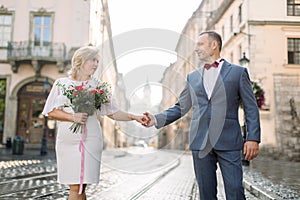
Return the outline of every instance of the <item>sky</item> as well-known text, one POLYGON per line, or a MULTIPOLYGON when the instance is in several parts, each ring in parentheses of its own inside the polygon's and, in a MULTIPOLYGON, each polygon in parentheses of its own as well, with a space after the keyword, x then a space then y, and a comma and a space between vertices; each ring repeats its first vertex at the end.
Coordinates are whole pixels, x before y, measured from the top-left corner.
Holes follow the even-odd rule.
MULTIPOLYGON (((161 80, 164 70, 172 63, 176 61, 176 57, 175 50, 179 36, 188 20, 192 15, 195 10, 199 7, 201 0, 109 0, 108 3, 113 38, 117 39, 114 43, 116 55, 118 71, 123 74, 128 96, 137 95, 142 95, 139 89, 147 80, 151 83, 158 82, 161 80), (157 42, 160 44, 151 46, 145 44, 141 40, 150 40, 155 33, 154 43, 157 42), (128 48, 120 55, 117 49, 124 47, 128 48), (125 42, 119 42, 118 38, 127 38, 125 42), (147 31, 138 31, 142 29, 147 31), (132 43, 137 44, 132 46, 132 43)), ((158 93, 153 95, 153 100, 156 104, 161 98, 158 84, 151 84, 152 93, 158 93)))

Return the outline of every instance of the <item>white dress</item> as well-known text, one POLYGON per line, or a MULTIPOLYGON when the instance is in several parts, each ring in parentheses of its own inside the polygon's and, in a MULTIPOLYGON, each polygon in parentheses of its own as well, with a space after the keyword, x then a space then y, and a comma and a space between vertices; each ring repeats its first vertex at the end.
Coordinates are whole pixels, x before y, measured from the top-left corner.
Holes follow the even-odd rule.
MULTIPOLYGON (((82 135, 80 132, 74 133, 68 129, 74 122, 57 121, 56 153, 58 176, 58 182, 62 184, 80 184, 81 164, 81 153, 79 149, 79 145, 82 135)), ((84 141, 84 173, 83 184, 98 184, 99 181, 101 157, 103 146, 102 130, 98 119, 100 115, 104 115, 113 114, 119 110, 111 100, 111 103, 106 103, 101 106, 101 111, 97 111, 91 116, 89 116, 86 122, 87 131, 86 138, 84 141)), ((61 109, 70 113, 74 113, 73 108, 63 106, 69 101, 67 97, 63 95, 61 87, 57 86, 57 83, 65 84, 67 86, 71 84, 75 85, 81 85, 82 81, 75 81, 68 78, 60 78, 55 81, 47 99, 43 112, 43 115, 48 115, 54 108, 61 109)), ((87 83, 95 87, 95 80, 91 80, 87 83)))

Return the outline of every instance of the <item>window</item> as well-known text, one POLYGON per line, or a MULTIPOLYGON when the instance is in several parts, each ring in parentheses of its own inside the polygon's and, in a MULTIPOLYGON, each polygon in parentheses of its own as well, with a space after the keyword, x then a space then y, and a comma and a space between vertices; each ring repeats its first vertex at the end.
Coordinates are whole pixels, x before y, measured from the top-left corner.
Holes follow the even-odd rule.
POLYGON ((300 0, 287 0, 287 15, 290 16, 300 16, 300 0))
POLYGON ((53 51, 52 47, 53 29, 53 24, 54 14, 55 13, 46 11, 43 7, 36 12, 31 12, 30 15, 30 44, 31 56, 36 57, 47 57, 52 56, 53 51))
POLYGON ((6 90, 6 79, 0 79, 0 143, 2 142, 4 126, 5 106, 6 90))
POLYGON ((242 21, 242 5, 239 6, 238 14, 238 18, 239 22, 238 21, 239 25, 242 21))
POLYGON ((224 41, 225 38, 225 28, 223 24, 222 29, 222 37, 224 41))
POLYGON ((233 30, 233 15, 231 15, 230 18, 230 31, 232 34, 233 30))
POLYGON ((0 14, 0 47, 7 47, 8 42, 11 41, 12 23, 12 15, 6 15, 0 14))
POLYGON ((300 38, 288 38, 288 64, 300 64, 300 38))
POLYGON ((51 40, 51 16, 34 16, 33 24, 34 40, 34 45, 37 46, 47 46, 50 44, 51 40))

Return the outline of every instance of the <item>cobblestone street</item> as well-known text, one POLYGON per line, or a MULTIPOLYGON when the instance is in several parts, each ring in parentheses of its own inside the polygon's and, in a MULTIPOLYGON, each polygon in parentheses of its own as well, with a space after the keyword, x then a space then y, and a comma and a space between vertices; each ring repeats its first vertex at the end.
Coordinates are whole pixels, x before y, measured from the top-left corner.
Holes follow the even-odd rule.
MULTIPOLYGON (((141 164, 148 156, 134 155, 129 154, 124 151, 104 151, 99 185, 91 185, 87 187, 87 193, 88 199, 100 200, 132 200, 137 199, 148 200, 152 199, 156 200, 190 200, 199 198, 192 165, 192 158, 189 152, 180 152, 160 151, 158 155, 152 161, 151 165, 148 163, 141 164), (134 160, 139 160, 138 164, 134 164, 134 160), (133 167, 132 171, 128 170, 133 167), (126 165, 129 167, 127 170, 126 165)), ((39 156, 37 151, 26 152, 22 155, 17 156, 2 153, 7 150, 2 149, 0 167, 1 171, 0 180, 0 199, 58 199, 62 200, 67 198, 68 192, 68 187, 56 183, 56 164, 54 152, 49 152, 47 156, 43 157, 39 156), (13 156, 14 160, 8 158, 13 156)), ((253 186, 254 181, 250 179, 246 169, 245 186, 247 199, 251 200, 266 199, 278 199, 270 192, 266 192, 253 186)), ((218 200, 225 200, 225 196, 220 172, 218 170, 218 192, 218 200)))

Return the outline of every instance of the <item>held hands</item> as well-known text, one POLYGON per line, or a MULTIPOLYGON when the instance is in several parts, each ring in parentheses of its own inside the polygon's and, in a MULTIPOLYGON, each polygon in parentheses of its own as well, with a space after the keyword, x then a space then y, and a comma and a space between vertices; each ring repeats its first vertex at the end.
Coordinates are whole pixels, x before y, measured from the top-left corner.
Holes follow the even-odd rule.
POLYGON ((74 113, 73 116, 73 122, 81 124, 85 124, 86 121, 88 117, 88 114, 86 113, 74 113))
POLYGON ((140 124, 146 127, 150 127, 154 125, 155 124, 155 120, 153 115, 148 112, 144 112, 146 113, 143 113, 143 115, 131 115, 131 117, 130 118, 137 121, 137 122, 142 123, 140 124))
POLYGON ((147 122, 148 124, 148 120, 147 116, 143 115, 132 115, 131 118, 132 119, 140 123, 144 126, 146 126, 147 122))
POLYGON ((257 157, 259 150, 259 145, 257 141, 246 141, 244 145, 244 149, 245 159, 249 161, 255 158, 256 157, 257 157))
POLYGON ((154 125, 155 125, 155 118, 152 114, 148 112, 144 112, 143 115, 144 113, 144 117, 145 115, 147 119, 147 123, 143 124, 145 127, 150 127, 154 125))

